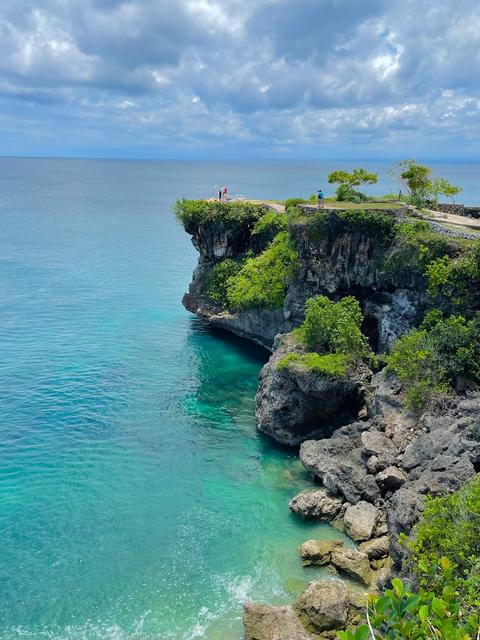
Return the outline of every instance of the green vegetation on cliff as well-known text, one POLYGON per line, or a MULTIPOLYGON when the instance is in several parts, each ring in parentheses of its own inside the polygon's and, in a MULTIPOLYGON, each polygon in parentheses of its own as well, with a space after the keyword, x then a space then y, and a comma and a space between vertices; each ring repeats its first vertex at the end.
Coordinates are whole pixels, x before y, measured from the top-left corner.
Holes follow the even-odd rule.
POLYGON ((280 360, 277 366, 278 370, 301 366, 305 367, 317 375, 326 375, 334 377, 345 375, 347 369, 355 360, 370 361, 374 358, 369 346, 367 338, 363 335, 360 328, 363 318, 358 301, 352 296, 345 297, 335 304, 325 296, 316 296, 307 301, 305 309, 305 319, 301 326, 292 332, 294 339, 298 341, 307 352, 288 354, 280 360))
POLYGON ((285 297, 287 288, 298 264, 298 254, 287 232, 280 232, 269 246, 258 256, 247 258, 241 270, 234 276, 228 280, 227 290, 227 297, 230 308, 237 310, 252 308, 276 309, 282 307, 285 297))
POLYGON ((476 314, 472 320, 467 321, 463 316, 455 315, 445 318, 440 311, 434 310, 428 314, 419 329, 413 329, 396 341, 391 353, 386 357, 388 370, 396 375, 406 388, 406 403, 409 408, 422 409, 435 394, 447 392, 454 385, 460 375, 480 382, 480 313, 476 314))
POLYGON ((253 234, 258 235, 265 233, 278 233, 285 230, 287 227, 287 215, 273 211, 269 211, 262 216, 255 224, 253 230, 253 234))
POLYGON ((203 224, 214 220, 222 222, 233 229, 244 227, 252 228, 256 221, 260 219, 265 213, 265 207, 247 202, 226 202, 202 200, 188 200, 184 199, 177 201, 175 208, 175 212, 178 219, 181 222, 188 233, 193 233, 203 224))
POLYGON ((237 275, 242 268, 244 261, 240 260, 235 260, 227 258, 215 265, 211 270, 207 276, 204 289, 203 294, 208 300, 223 308, 228 308, 228 292, 230 279, 237 275))
POLYGON ((395 235, 396 220, 394 214, 383 210, 348 209, 335 211, 320 211, 311 216, 305 217, 300 221, 307 226, 308 238, 313 242, 319 242, 326 238, 339 236, 344 233, 363 233, 368 234, 384 243, 390 243, 395 235))

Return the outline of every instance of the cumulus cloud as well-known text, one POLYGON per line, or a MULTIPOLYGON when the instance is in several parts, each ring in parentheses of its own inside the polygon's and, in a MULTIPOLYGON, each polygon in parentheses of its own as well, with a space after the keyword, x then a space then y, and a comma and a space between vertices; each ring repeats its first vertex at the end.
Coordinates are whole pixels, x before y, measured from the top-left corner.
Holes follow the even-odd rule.
POLYGON ((382 151, 387 143, 428 155, 434 138, 439 149, 445 144, 458 155, 470 155, 478 143, 480 118, 480 6, 476 0, 405 0, 395 3, 384 0, 114 0, 4 0, 0 6, 0 143, 3 154, 28 151, 29 140, 42 141, 44 154, 62 131, 73 150, 80 144, 96 153, 115 148, 118 154, 144 149, 163 155, 189 149, 209 155, 210 150, 237 150, 267 155, 270 149, 294 154, 335 153, 382 151))

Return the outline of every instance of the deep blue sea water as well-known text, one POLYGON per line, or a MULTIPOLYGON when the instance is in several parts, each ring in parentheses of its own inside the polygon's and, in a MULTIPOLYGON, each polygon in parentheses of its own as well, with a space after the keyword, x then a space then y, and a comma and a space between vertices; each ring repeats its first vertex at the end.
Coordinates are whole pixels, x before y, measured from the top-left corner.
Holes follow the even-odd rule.
MULTIPOLYGON (((209 330, 183 309, 180 302, 197 259, 189 239, 174 219, 171 206, 177 198, 211 196, 216 185, 226 183, 234 193, 263 198, 307 195, 320 186, 332 164, 270 164, 0 159, 0 639, 5 640, 24 638, 66 640, 188 640, 195 638, 234 640, 241 638, 241 604, 247 599, 287 603, 317 572, 301 568, 295 547, 310 536, 338 537, 338 533, 324 526, 301 523, 288 512, 287 500, 310 482, 293 453, 278 448, 255 431, 254 396, 265 352, 243 341, 209 330)), ((465 186, 464 201, 480 203, 479 165, 449 165, 441 172, 465 186)), ((376 190, 393 190, 389 177, 376 190)))

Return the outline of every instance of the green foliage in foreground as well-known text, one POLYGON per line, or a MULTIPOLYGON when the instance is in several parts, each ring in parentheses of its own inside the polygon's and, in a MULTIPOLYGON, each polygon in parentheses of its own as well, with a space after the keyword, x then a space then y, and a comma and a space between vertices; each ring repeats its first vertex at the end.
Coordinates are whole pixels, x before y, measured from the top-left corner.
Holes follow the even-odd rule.
POLYGON ((253 234, 258 234, 271 233, 275 235, 281 231, 285 230, 287 226, 287 215, 273 211, 269 211, 262 216, 255 224, 253 230, 253 234))
POLYGON ((255 257, 248 258, 240 271, 233 277, 228 279, 227 290, 227 295, 229 306, 236 310, 255 307, 270 309, 280 308, 284 301, 287 287, 298 265, 298 255, 287 232, 280 232, 264 252, 255 257))
POLYGON ((480 383, 480 315, 478 314, 470 321, 459 315, 454 315, 444 319, 440 311, 433 311, 428 314, 420 328, 411 330, 396 342, 391 352, 386 358, 389 371, 395 374, 406 386, 406 403, 409 408, 420 409, 436 394, 445 392, 454 385, 457 377, 463 375, 480 383))
POLYGON ((387 590, 380 596, 370 595, 367 606, 368 624, 362 625, 356 629, 338 632, 338 639, 343 640, 477 640, 479 631, 479 613, 469 613, 463 606, 463 601, 450 582, 449 575, 448 561, 445 557, 442 562, 444 567, 442 573, 444 586, 440 594, 421 589, 416 593, 407 590, 401 580, 397 578, 392 581, 392 588, 387 590))
POLYGON ((281 359, 277 365, 277 370, 282 370, 292 368, 305 368, 314 374, 319 376, 334 377, 341 377, 345 375, 349 360, 348 356, 342 353, 331 353, 321 355, 315 352, 303 353, 305 354, 293 353, 288 354, 281 359))
POLYGON ((214 266, 206 278, 205 288, 203 292, 204 297, 215 304, 225 309, 228 303, 228 290, 230 279, 237 275, 242 268, 244 262, 237 260, 229 259, 225 259, 214 266))
POLYGON ((464 608, 470 612, 480 611, 480 475, 477 476, 455 493, 441 497, 427 499, 423 517, 414 530, 414 540, 408 544, 411 553, 410 568, 416 576, 421 587, 431 590, 441 595, 445 579, 445 571, 448 571, 448 583, 453 585, 462 600, 464 608), (444 572, 436 570, 443 562, 444 572), (448 558, 447 564, 442 558, 448 558))
POLYGON ((177 217, 188 233, 193 233, 203 224, 209 221, 216 220, 223 221, 228 227, 237 228, 245 227, 252 228, 256 221, 263 216, 265 212, 265 208, 259 205, 252 204, 245 202, 225 202, 202 200, 178 200, 175 206, 175 212, 177 217))
POLYGON ((369 597, 366 610, 367 623, 354 630, 337 633, 340 640, 477 640, 480 636, 480 477, 479 474, 457 492, 438 498, 427 498, 424 512, 421 519, 414 529, 414 540, 408 543, 410 554, 409 569, 416 578, 419 588, 417 592, 408 591, 399 579, 392 580, 392 589, 387 590, 380 596, 373 595, 369 597))

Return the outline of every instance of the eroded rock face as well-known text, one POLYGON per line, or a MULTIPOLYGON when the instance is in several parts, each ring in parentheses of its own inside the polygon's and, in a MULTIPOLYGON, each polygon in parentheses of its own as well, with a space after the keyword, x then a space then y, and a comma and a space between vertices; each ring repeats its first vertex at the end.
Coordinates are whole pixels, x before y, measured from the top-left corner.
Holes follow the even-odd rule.
POLYGON ((336 629, 342 629, 346 625, 349 608, 349 600, 347 588, 342 582, 335 580, 324 580, 310 583, 294 604, 294 609, 304 626, 315 632, 321 632, 336 629))
POLYGON ((274 353, 260 374, 260 384, 256 399, 256 417, 259 430, 283 444, 297 445, 312 437, 329 437, 338 425, 352 421, 364 405, 371 373, 367 367, 361 365, 345 377, 337 378, 320 377, 305 369, 278 369, 278 364, 282 358, 292 352, 292 347, 283 344, 274 353))
POLYGON ((321 566, 329 564, 331 561, 332 552, 337 548, 343 546, 343 542, 336 540, 308 540, 302 544, 299 550, 303 565, 308 566, 312 565, 321 566))
POLYGON ((305 519, 315 519, 332 520, 339 512, 342 506, 342 501, 330 495, 323 489, 313 490, 307 490, 303 491, 292 499, 289 503, 289 508, 295 513, 305 519))
POLYGON ((367 554, 362 552, 357 549, 337 548, 332 551, 331 557, 331 561, 334 566, 341 571, 342 571, 351 578, 362 582, 367 585, 372 581, 372 573, 369 558, 367 554))
POLYGON ((372 503, 361 501, 356 504, 348 506, 345 512, 344 521, 345 531, 353 540, 357 542, 369 540, 373 535, 378 521, 380 517, 380 512, 372 503))
POLYGON ((378 538, 374 538, 370 540, 361 543, 358 548, 360 551, 366 554, 370 560, 376 560, 384 558, 389 554, 390 544, 390 538, 387 534, 378 538))
POLYGON ((274 606, 263 604, 247 603, 244 607, 243 621, 245 632, 245 640, 314 640, 318 637, 308 632, 302 624, 291 606, 274 606))

